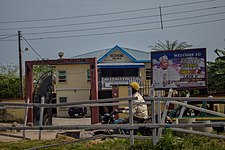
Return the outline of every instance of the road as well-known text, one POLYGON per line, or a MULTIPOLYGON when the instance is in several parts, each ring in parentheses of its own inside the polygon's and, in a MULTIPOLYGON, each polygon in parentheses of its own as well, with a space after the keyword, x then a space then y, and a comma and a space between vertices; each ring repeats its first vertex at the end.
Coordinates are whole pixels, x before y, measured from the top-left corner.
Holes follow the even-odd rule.
MULTIPOLYGON (((53 118, 52 122, 53 126, 64 125, 90 125, 91 123, 91 118, 59 118, 53 117, 53 118)), ((14 141, 21 140, 23 136, 23 131, 18 132, 16 131, 1 131, 0 134, 0 141, 4 142, 7 141, 14 141)), ((55 131, 42 131, 41 138, 41 139, 45 139, 48 140, 56 138, 56 135, 61 133, 65 133, 67 131, 65 130, 59 130, 55 131)), ((26 138, 34 140, 37 139, 39 139, 39 131, 29 130, 25 132, 26 138)), ((12 126, 12 123, 0 123, 0 126, 12 126)))

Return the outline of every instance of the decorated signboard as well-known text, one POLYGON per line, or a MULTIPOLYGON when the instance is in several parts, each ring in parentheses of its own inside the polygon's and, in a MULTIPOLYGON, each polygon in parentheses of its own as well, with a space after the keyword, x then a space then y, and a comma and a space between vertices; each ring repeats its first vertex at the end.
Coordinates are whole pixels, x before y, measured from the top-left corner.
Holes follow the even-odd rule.
POLYGON ((197 49, 176 50, 166 51, 157 51, 151 52, 152 70, 152 83, 155 89, 167 89, 171 88, 176 89, 201 89, 206 88, 207 83, 206 76, 206 49, 204 48, 199 48, 197 49))

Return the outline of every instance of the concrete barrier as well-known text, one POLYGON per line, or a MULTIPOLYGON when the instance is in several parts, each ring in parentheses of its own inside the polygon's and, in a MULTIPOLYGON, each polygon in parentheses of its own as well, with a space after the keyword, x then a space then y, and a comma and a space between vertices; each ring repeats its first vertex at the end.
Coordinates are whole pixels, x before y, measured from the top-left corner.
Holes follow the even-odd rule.
MULTIPOLYGON (((192 127, 193 130, 198 131, 209 133, 210 133, 214 130, 213 129, 212 127, 192 127)), ((195 124, 199 124, 204 123, 205 124, 207 124, 205 123, 210 124, 210 120, 206 120, 204 121, 196 121, 191 123, 195 124)))

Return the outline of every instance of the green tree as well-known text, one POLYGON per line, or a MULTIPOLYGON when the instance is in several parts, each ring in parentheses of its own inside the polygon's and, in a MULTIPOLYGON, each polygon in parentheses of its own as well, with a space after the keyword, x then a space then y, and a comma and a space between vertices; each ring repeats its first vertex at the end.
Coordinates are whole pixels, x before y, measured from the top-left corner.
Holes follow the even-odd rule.
POLYGON ((17 76, 19 75, 19 67, 16 65, 11 64, 3 65, 0 63, 0 74, 2 75, 17 76))
POLYGON ((34 83, 37 83, 39 79, 43 77, 43 75, 47 74, 54 73, 54 67, 49 65, 36 65, 34 66, 33 67, 33 77, 34 83))
POLYGON ((18 66, 10 64, 4 65, 0 64, 0 98, 19 98, 20 94, 19 92, 20 84, 20 80, 18 74, 19 74, 19 70, 18 66))
MULTIPOLYGON (((3 65, 0 63, 0 98, 19 98, 20 96, 20 90, 19 92, 20 86, 19 69, 20 68, 16 65, 11 64, 3 65)), ((34 87, 37 87, 38 82, 41 82, 41 79, 47 76, 52 73, 54 73, 54 67, 47 65, 35 65, 33 68, 33 75, 34 83, 34 87)), ((25 81, 24 79, 23 81, 25 81)))
POLYGON ((52 75, 54 76, 55 72, 55 68, 54 66, 46 65, 37 65, 33 66, 33 80, 34 88, 36 91, 39 85, 42 81, 42 80, 46 78, 47 76, 52 75))
POLYGON ((165 43, 164 43, 160 41, 156 42, 155 45, 153 45, 147 46, 153 50, 159 51, 160 50, 181 50, 185 49, 190 48, 193 46, 191 45, 190 45, 185 42, 183 42, 179 43, 178 40, 172 41, 172 42, 168 40, 167 39, 165 43))
POLYGON ((208 76, 208 86, 209 90, 218 90, 225 89, 225 50, 221 50, 217 49, 214 52, 216 53, 218 57, 215 60, 215 62, 207 62, 208 76))

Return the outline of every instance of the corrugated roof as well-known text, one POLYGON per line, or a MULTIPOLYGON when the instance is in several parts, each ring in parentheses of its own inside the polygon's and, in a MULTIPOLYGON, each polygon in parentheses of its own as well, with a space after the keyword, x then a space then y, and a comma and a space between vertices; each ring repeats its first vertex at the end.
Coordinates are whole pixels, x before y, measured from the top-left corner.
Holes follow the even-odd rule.
POLYGON ((126 52, 127 50, 127 54, 128 53, 138 61, 144 60, 145 61, 150 61, 150 57, 151 59, 150 54, 151 53, 143 51, 139 50, 132 49, 128 48, 123 48, 126 52))
POLYGON ((90 58, 97 57, 95 58, 99 59, 105 55, 105 54, 111 50, 112 49, 102 49, 104 50, 99 50, 91 52, 86 53, 79 55, 71 57, 72 58, 90 58))
MULTIPOLYGON (((150 58, 150 53, 148 52, 143 51, 139 50, 137 50, 129 48, 125 48, 117 46, 118 47, 124 50, 125 51, 135 59, 136 59, 137 62, 149 62, 151 57, 150 58)), ((114 48, 109 48, 107 49, 106 49, 90 52, 83 54, 71 57, 72 58, 91 58, 96 57, 98 60, 105 56, 111 49, 112 49, 114 48)), ((115 45, 114 49, 116 47, 115 45)))

